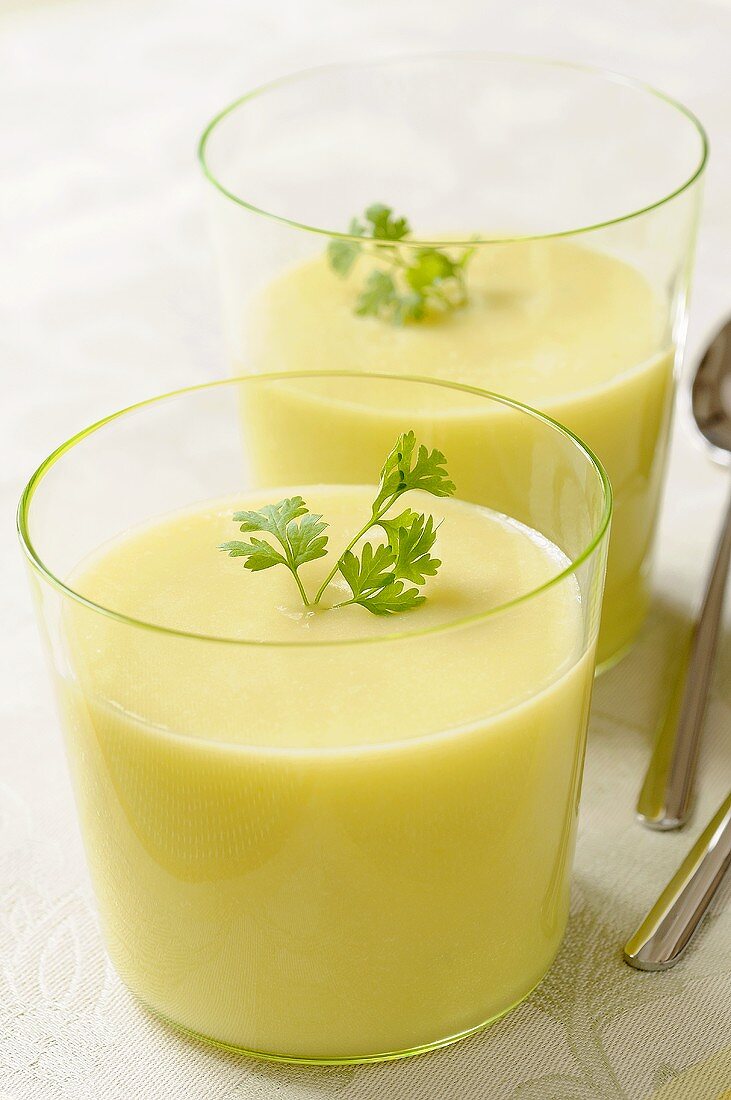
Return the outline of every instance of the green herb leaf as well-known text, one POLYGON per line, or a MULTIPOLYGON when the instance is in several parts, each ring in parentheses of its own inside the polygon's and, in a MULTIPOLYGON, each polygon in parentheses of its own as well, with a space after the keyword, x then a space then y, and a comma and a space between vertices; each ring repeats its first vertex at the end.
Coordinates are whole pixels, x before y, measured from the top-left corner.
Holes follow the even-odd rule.
POLYGON ((296 568, 305 563, 325 556, 328 537, 321 533, 329 526, 320 515, 309 513, 302 518, 298 523, 293 520, 287 526, 286 530, 287 540, 291 549, 293 563, 296 568))
POLYGON ((370 272, 366 279, 365 288, 356 300, 355 313, 360 316, 388 316, 394 324, 403 325, 409 321, 422 319, 425 307, 425 299, 419 294, 399 294, 392 276, 377 269, 370 272))
POLYGON ((286 559, 269 543, 262 539, 252 538, 251 542, 235 541, 220 544, 219 549, 227 553, 231 557, 246 557, 244 567, 253 571, 265 570, 279 564, 288 565, 286 559))
POLYGON ((410 227, 408 221, 405 217, 394 217, 392 208, 379 202, 368 207, 365 213, 365 217, 371 224, 372 228, 371 235, 374 239, 396 241, 403 239, 410 233, 410 227))
POLYGON ((362 549, 360 558, 350 550, 345 551, 340 560, 339 567, 341 573, 351 589, 353 596, 356 600, 392 583, 395 579, 392 571, 395 561, 395 554, 390 546, 382 544, 375 547, 367 541, 362 549))
POLYGON ((285 538, 287 524, 308 512, 308 507, 301 496, 295 496, 264 507, 257 511, 241 511, 234 513, 233 518, 234 522, 239 523, 241 532, 265 531, 275 536, 282 542, 285 538))
POLYGON ((398 579, 394 571, 395 561, 394 551, 390 546, 382 544, 374 548, 371 543, 366 543, 362 549, 360 558, 353 552, 349 550, 342 555, 339 565, 340 571, 352 591, 352 599, 345 602, 357 604, 376 615, 388 615, 414 608, 425 599, 414 589, 404 590, 403 580, 398 579))
POLYGON ((417 250, 414 264, 408 268, 405 274, 405 279, 415 292, 422 294, 432 285, 454 277, 457 266, 446 253, 432 248, 426 248, 417 250))
MULTIPOLYGON (((406 490, 413 490, 417 489, 438 497, 446 497, 454 494, 456 490, 455 484, 450 480, 446 467, 446 459, 443 453, 436 449, 429 450, 423 445, 419 445, 417 453, 416 461, 411 468, 406 467, 406 456, 401 465, 401 472, 406 490)), ((412 440, 414 433, 409 433, 412 440)))
MULTIPOLYGON (((270 533, 282 544, 286 554, 286 564, 290 564, 295 569, 306 562, 325 556, 327 539, 322 533, 328 526, 322 517, 308 512, 307 506, 301 497, 297 496, 265 506, 258 511, 242 511, 234 514, 234 521, 239 522, 241 532, 261 531, 270 533), (304 517, 298 522, 299 517, 304 517)), ((251 540, 258 545, 262 540, 251 540)))
MULTIPOLYGON (((327 254, 330 265, 340 277, 347 277, 363 250, 363 246, 355 241, 335 238, 328 243, 327 254)), ((352 218, 348 231, 351 236, 363 236, 366 232, 365 228, 357 218, 352 218)))
POLYGON ((355 263, 361 251, 361 246, 353 242, 335 239, 329 243, 327 251, 329 262, 334 271, 343 278, 347 276, 355 263))
POLYGON ((380 519, 377 524, 385 531, 389 545, 395 550, 398 544, 398 534, 400 529, 410 527, 415 519, 419 517, 417 513, 407 508, 395 518, 391 519, 380 519))
POLYGON ((427 576, 435 576, 442 562, 428 553, 435 543, 437 529, 431 516, 416 515, 408 527, 400 526, 397 536, 397 549, 395 567, 395 576, 418 585, 425 585, 427 576))
POLYGON ((456 488, 454 484, 449 478, 445 467, 446 459, 442 452, 436 449, 429 451, 423 444, 416 449, 416 437, 413 431, 401 434, 382 468, 379 492, 373 506, 374 515, 382 508, 383 504, 391 498, 396 499, 406 491, 418 489, 439 497, 452 495, 456 488), (412 461, 416 450, 416 460, 412 467, 412 461))
POLYGON ((259 531, 272 535, 281 545, 284 553, 279 553, 267 540, 252 538, 250 542, 235 541, 222 544, 219 548, 233 557, 246 557, 245 568, 255 571, 261 571, 277 565, 285 565, 292 572, 306 607, 309 603, 297 571, 302 564, 325 556, 327 539, 322 533, 328 526, 321 516, 310 513, 302 497, 296 496, 263 507, 257 511, 241 511, 234 514, 233 519, 240 524, 240 529, 243 533, 259 531))
POLYGON ((411 610, 425 602, 425 597, 419 593, 416 588, 405 589, 403 581, 398 580, 371 594, 352 601, 375 615, 390 615, 411 610))
POLYGON ((359 296, 356 302, 355 311, 357 315, 362 316, 372 315, 377 316, 388 310, 398 298, 395 285, 391 276, 381 270, 374 270, 368 274, 365 284, 365 288, 359 296))
POLYGON ((400 326, 412 321, 418 321, 424 317, 426 309, 426 300, 421 294, 412 294, 396 295, 392 304, 391 319, 393 323, 400 326))
POLYGON ((354 307, 356 315, 377 317, 396 325, 403 325, 423 320, 429 313, 450 311, 465 305, 468 299, 465 278, 466 268, 475 251, 474 247, 448 251, 432 247, 408 248, 398 246, 410 235, 411 229, 406 217, 395 217, 392 207, 376 202, 365 210, 365 224, 355 217, 350 222, 349 233, 360 240, 332 239, 327 248, 327 258, 334 272, 341 278, 347 278, 361 254, 370 254, 378 265, 369 272, 354 307))

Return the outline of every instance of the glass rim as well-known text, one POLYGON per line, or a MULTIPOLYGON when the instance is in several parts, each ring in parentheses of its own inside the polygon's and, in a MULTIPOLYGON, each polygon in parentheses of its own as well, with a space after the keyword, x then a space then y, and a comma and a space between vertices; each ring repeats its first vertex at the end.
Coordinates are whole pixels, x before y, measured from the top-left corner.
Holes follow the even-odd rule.
POLYGON ((259 648, 306 650, 368 644, 381 644, 411 637, 431 636, 477 624, 523 604, 549 590, 574 573, 598 548, 607 534, 613 511, 612 487, 604 467, 592 450, 572 431, 552 417, 512 398, 473 386, 434 378, 342 370, 283 372, 241 375, 187 386, 145 399, 109 414, 76 433, 58 446, 43 460, 30 477, 20 497, 16 518, 17 532, 23 551, 31 566, 42 578, 62 595, 89 610, 125 625, 187 640, 259 648), (603 493, 604 507, 596 529, 586 546, 557 574, 541 585, 495 607, 432 626, 394 631, 387 634, 341 640, 295 641, 272 641, 203 634, 169 627, 122 613, 90 600, 58 577, 37 552, 30 535, 29 526, 30 507, 36 491, 46 475, 73 448, 108 425, 128 415, 176 398, 226 387, 298 379, 344 378, 414 383, 465 393, 496 403, 539 421, 571 443, 581 452, 598 477, 603 493))
MULTIPOLYGON (((675 110, 693 126, 701 142, 700 157, 692 173, 680 184, 654 201, 620 215, 571 228, 540 233, 512 234, 468 240, 472 246, 556 239, 576 236, 626 222, 658 209, 688 190, 703 174, 709 155, 709 140, 705 128, 695 113, 678 100, 650 84, 604 67, 528 54, 497 51, 437 51, 424 53, 404 54, 373 60, 343 63, 337 62, 298 70, 257 86, 227 105, 214 116, 204 129, 198 144, 197 154, 204 176, 225 197, 248 211, 293 229, 336 240, 355 241, 361 239, 352 233, 308 224, 264 209, 248 201, 226 188, 208 164, 206 153, 209 139, 220 124, 240 107, 267 93, 316 75, 349 70, 375 68, 408 62, 448 60, 483 61, 494 59, 580 72, 649 95, 675 110)), ((383 241, 378 243, 385 247, 440 247, 465 245, 465 239, 431 239, 411 237, 401 242, 383 241)))

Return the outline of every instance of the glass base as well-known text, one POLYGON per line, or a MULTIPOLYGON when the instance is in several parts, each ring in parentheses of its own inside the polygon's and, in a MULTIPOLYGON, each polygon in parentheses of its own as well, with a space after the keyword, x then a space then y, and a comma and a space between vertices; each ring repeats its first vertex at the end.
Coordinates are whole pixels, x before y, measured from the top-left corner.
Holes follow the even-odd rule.
POLYGON ((171 1019, 143 1002, 145 1009, 158 1019, 188 1038, 226 1052, 272 1063, 302 1065, 351 1065, 384 1062, 407 1058, 434 1051, 461 1041, 484 1030, 504 1017, 529 998, 545 976, 544 974, 526 993, 505 1009, 476 1025, 460 1032, 428 1043, 410 1048, 360 1056, 326 1057, 290 1055, 254 1050, 221 1041, 197 1032, 171 1019))

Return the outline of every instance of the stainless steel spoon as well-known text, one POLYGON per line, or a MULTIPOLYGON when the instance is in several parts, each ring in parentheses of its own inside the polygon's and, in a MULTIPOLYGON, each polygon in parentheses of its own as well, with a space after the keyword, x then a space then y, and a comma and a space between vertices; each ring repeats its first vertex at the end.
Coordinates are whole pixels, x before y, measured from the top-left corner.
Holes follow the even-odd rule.
POLYGON ((677 962, 709 908, 731 863, 731 793, 729 793, 638 929, 625 945, 624 960, 635 969, 655 971, 667 969, 677 962))
MULTIPOLYGON (((637 815, 642 824, 652 829, 667 830, 682 827, 690 815, 699 749, 711 675, 713 668, 731 554, 731 497, 726 510, 711 571, 691 642, 685 674, 678 677, 666 712, 660 724, 654 749, 637 804, 637 815)), ((692 384, 691 403, 693 418, 714 460, 725 465, 731 464, 731 319, 717 334, 700 362, 692 384)))

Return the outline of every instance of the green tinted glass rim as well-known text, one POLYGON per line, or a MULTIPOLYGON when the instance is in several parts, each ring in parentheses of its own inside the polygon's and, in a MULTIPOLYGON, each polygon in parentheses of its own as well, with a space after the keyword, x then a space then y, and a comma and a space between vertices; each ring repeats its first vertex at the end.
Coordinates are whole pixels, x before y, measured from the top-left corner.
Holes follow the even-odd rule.
POLYGON ((22 548, 30 564, 43 580, 65 597, 86 608, 124 625, 186 640, 260 648, 306 650, 386 643, 402 639, 437 635, 481 623, 521 605, 549 590, 574 573, 594 554, 608 534, 613 508, 612 488, 603 465, 587 445, 569 429, 553 418, 520 402, 488 390, 426 377, 346 371, 302 371, 243 375, 185 387, 146 399, 110 414, 83 429, 56 448, 34 471, 21 495, 17 513, 17 529, 22 548), (231 386, 266 384, 273 382, 325 378, 385 381, 424 385, 476 396, 537 420, 568 441, 582 454, 597 476, 602 489, 604 507, 595 532, 586 546, 565 569, 541 585, 511 600, 490 609, 434 626, 395 631, 376 636, 338 640, 304 641, 270 641, 202 634, 175 629, 124 614, 90 600, 55 575, 36 550, 29 532, 30 509, 34 495, 46 474, 72 449, 108 425, 124 417, 177 398, 231 386))
MULTIPOLYGON (((700 155, 696 166, 686 180, 653 202, 616 217, 557 231, 480 238, 469 242, 476 247, 523 241, 558 239, 586 234, 635 219, 665 205, 689 189, 703 174, 709 157, 709 140, 706 130, 696 115, 681 102, 649 84, 606 68, 538 56, 492 51, 449 51, 421 54, 406 54, 384 59, 347 64, 337 63, 300 70, 255 87, 223 108, 206 126, 198 143, 198 159, 205 177, 223 196, 252 213, 293 229, 329 239, 356 241, 361 239, 351 233, 308 224, 268 211, 249 202, 224 186, 208 164, 207 155, 208 141, 218 125, 239 108, 270 92, 306 79, 327 73, 357 69, 365 70, 406 63, 446 60, 472 62, 500 60, 578 72, 629 88, 659 100, 685 117, 695 130, 700 140, 700 155)), ((379 242, 380 247, 443 247, 464 245, 465 239, 418 239, 410 236, 407 242, 379 242)))

